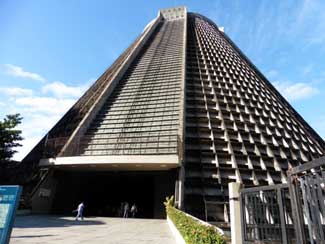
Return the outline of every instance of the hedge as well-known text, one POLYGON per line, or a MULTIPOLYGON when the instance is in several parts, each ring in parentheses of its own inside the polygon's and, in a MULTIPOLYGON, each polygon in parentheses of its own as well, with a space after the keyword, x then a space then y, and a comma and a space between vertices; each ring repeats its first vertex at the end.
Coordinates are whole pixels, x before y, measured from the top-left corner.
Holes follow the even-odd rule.
POLYGON ((174 224, 178 230, 185 240, 186 244, 224 244, 226 243, 224 239, 217 231, 214 227, 202 225, 200 222, 188 216, 183 212, 173 207, 173 197, 169 198, 166 198, 166 202, 164 203, 166 207, 166 211, 167 215, 174 224))

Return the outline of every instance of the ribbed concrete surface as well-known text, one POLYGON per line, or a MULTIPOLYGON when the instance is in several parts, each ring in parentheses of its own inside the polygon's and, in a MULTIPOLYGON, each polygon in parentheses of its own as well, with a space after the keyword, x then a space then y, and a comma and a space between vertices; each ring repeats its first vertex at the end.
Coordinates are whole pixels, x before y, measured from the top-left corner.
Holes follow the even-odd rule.
POLYGON ((132 219, 110 218, 97 217, 91 218, 87 218, 83 221, 76 221, 71 217, 43 216, 17 216, 15 226, 12 233, 10 244, 31 243, 35 244, 39 243, 56 244, 71 244, 90 243, 95 244, 99 243, 118 244, 136 244, 140 243, 147 244, 151 243, 160 244, 177 244, 167 224, 166 220, 148 219, 132 219))

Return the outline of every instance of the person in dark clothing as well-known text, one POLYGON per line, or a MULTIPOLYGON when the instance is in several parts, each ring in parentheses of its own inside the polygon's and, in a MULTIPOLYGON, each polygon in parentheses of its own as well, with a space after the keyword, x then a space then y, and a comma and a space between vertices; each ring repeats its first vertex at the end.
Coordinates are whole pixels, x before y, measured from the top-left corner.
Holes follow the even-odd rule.
POLYGON ((125 202, 124 207, 124 212, 123 216, 124 218, 128 218, 129 210, 129 203, 127 202, 125 202))

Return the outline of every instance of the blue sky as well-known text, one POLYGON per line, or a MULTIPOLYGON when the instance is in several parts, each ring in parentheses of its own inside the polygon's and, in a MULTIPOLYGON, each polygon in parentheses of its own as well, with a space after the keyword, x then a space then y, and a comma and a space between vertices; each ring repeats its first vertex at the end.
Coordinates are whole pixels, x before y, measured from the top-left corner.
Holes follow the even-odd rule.
POLYGON ((188 11, 202 13, 219 25, 225 27, 225 31, 236 44, 289 101, 293 106, 320 135, 325 138, 325 51, 325 1, 297 0, 276 0, 224 1, 218 0, 168 1, 164 0, 150 1, 141 0, 133 1, 109 1, 99 0, 95 1, 71 0, 67 1, 17 0, 0 0, 0 119, 10 113, 20 112, 24 118, 21 128, 25 139, 15 158, 20 160, 59 119, 85 90, 117 57, 140 33, 149 21, 155 18, 159 9, 169 7, 187 5, 188 11))

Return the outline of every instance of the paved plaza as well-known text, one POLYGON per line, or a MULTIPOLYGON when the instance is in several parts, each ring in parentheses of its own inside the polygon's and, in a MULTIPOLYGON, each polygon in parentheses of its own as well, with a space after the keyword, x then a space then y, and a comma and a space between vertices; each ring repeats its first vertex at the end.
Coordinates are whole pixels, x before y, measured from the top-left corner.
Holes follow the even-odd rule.
POLYGON ((84 221, 76 221, 71 217, 45 216, 37 216, 16 216, 15 225, 11 237, 10 244, 31 243, 36 244, 40 243, 55 244, 71 244, 90 243, 95 244, 99 243, 118 244, 150 244, 177 244, 167 224, 166 220, 150 219, 127 219, 117 218, 95 217, 85 218, 84 221))

